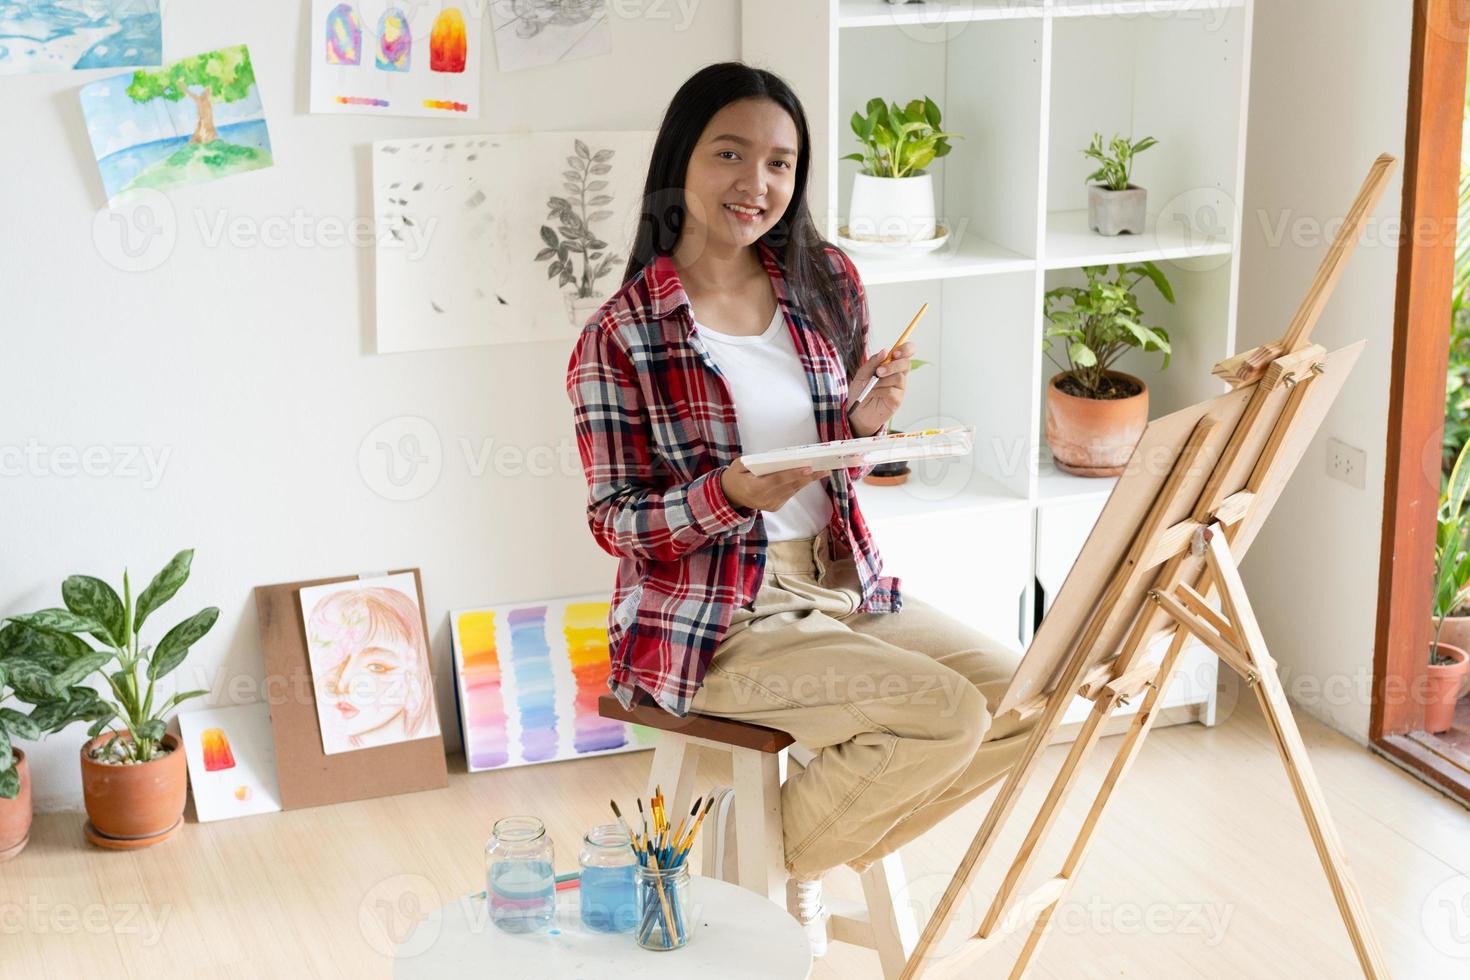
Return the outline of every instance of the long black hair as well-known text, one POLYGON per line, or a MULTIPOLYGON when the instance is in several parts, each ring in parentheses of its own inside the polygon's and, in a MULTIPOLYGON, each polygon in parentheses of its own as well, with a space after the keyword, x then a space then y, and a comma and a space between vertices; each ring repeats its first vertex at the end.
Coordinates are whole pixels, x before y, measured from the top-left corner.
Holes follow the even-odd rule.
POLYGON ((712 117, 724 106, 743 99, 766 98, 781 106, 794 121, 799 137, 794 191, 784 214, 760 240, 773 249, 788 283, 789 301, 816 326, 841 357, 850 379, 861 361, 861 339, 844 312, 841 287, 834 275, 825 250, 832 247, 819 233, 809 211, 806 197, 811 161, 811 144, 805 110, 788 84, 772 72, 736 61, 711 64, 694 74, 678 90, 667 108, 654 145, 640 208, 638 227, 623 280, 626 284, 658 256, 672 254, 686 222, 684 189, 688 163, 696 144, 712 117))

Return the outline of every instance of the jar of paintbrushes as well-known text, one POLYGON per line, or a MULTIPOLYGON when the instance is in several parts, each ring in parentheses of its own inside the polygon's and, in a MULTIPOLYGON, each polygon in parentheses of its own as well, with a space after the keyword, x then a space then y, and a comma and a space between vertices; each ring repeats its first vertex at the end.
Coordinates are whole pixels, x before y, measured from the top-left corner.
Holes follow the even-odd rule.
POLYGON ((690 915, 688 858, 701 823, 713 805, 713 797, 701 807, 702 800, 696 800, 688 815, 680 817, 677 826, 672 825, 660 787, 656 789, 650 808, 645 812, 642 799, 638 801, 641 832, 635 833, 629 828, 615 802, 611 805, 621 825, 632 840, 636 858, 635 899, 638 921, 635 936, 639 945, 647 949, 664 950, 681 948, 688 943, 691 924, 690 915))

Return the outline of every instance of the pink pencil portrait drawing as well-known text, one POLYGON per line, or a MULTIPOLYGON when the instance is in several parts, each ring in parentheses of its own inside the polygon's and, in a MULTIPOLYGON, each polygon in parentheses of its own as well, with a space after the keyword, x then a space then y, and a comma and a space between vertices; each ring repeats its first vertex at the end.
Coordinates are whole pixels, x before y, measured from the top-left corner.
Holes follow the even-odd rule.
POLYGON ((406 579, 406 588, 416 593, 412 574, 365 581, 348 582, 302 590, 302 604, 324 753, 331 754, 438 735, 439 729, 433 698, 432 672, 420 609, 408 591, 387 583, 396 578, 406 579))

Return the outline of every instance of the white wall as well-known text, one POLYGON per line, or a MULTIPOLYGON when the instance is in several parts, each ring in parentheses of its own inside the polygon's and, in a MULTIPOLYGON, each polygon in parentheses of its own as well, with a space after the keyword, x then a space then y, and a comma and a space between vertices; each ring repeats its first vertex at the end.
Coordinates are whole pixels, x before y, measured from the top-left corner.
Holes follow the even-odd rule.
MULTIPOLYGON (((1401 210, 1402 172, 1399 168, 1312 336, 1330 350, 1366 337, 1367 346, 1344 390, 1243 564, 1243 575, 1272 654, 1279 661, 1288 692, 1303 708, 1353 738, 1366 742, 1369 722, 1397 255, 1392 241, 1401 210), (1335 437, 1367 452, 1366 489, 1359 490, 1326 475, 1326 438, 1335 437)), ((1403 159, 1412 17, 1410 3, 1356 2, 1349 13, 1338 0, 1264 0, 1256 4, 1237 345, 1241 350, 1278 338, 1285 330, 1331 241, 1329 222, 1340 222, 1376 155, 1385 151, 1403 159)))
MULTIPOLYGON (((107 71, 5 78, 0 164, 4 187, 0 282, 4 380, 0 400, 0 616, 60 604, 59 583, 69 573, 89 573, 117 582, 126 563, 138 588, 180 547, 198 548, 191 582, 153 621, 160 630, 206 604, 221 607, 220 621, 179 672, 188 687, 210 687, 209 704, 260 701, 261 664, 252 589, 261 584, 403 566, 421 567, 446 744, 457 749, 447 615, 452 607, 608 590, 614 563, 593 545, 582 517, 584 492, 563 383, 570 343, 501 346, 382 356, 373 353, 373 250, 323 239, 356 217, 371 216, 367 149, 373 139, 423 134, 655 128, 676 86, 702 65, 739 56, 739 5, 695 0, 612 0, 613 54, 525 72, 485 74, 482 119, 462 122, 306 115, 308 4, 294 0, 169 0, 164 55, 173 58, 245 41, 251 50, 277 156, 274 168, 172 193, 174 236, 151 239, 168 257, 151 272, 117 269, 121 229, 97 217, 104 200, 80 112, 76 89, 107 71), (374 491, 388 475, 381 454, 358 464, 364 439, 393 441, 410 418, 426 420, 439 444, 424 447, 443 464, 440 478, 416 500, 392 501, 374 491), (162 462, 160 479, 120 464, 134 450, 162 462), (89 446, 93 474, 62 475, 89 446), (501 447, 542 454, 528 460, 493 456, 501 447), (220 221, 241 232, 215 240, 220 221), (486 467, 476 476, 472 457, 484 450, 486 467)), ((38 809, 80 807, 79 725, 36 746, 28 743, 38 809)))

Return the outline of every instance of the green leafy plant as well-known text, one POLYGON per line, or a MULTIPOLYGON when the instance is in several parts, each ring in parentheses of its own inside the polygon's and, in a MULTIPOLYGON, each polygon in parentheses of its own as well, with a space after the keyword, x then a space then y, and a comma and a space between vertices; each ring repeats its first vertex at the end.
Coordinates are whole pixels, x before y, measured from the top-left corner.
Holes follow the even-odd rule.
POLYGON ((1103 136, 1095 132, 1090 146, 1082 151, 1085 156, 1096 161, 1100 166, 1086 178, 1088 183, 1098 183, 1110 190, 1119 191, 1128 189, 1131 185, 1131 175, 1134 157, 1157 144, 1156 138, 1147 137, 1135 143, 1120 135, 1115 135, 1106 150, 1103 145, 1103 136))
POLYGON ((600 209, 613 201, 613 195, 605 193, 610 181, 595 178, 606 176, 612 168, 609 162, 616 151, 607 147, 593 153, 581 139, 574 139, 575 153, 566 158, 569 169, 563 172, 565 188, 572 197, 553 196, 548 199, 548 217, 559 222, 557 230, 545 224, 539 229, 543 247, 534 260, 549 262, 546 278, 557 278, 559 289, 574 283, 578 299, 594 295, 595 281, 610 271, 618 256, 607 250, 609 245, 592 230, 592 224, 612 218, 613 210, 600 209), (581 273, 577 272, 573 253, 581 256, 581 273))
POLYGON ((1466 545, 1470 536, 1470 515, 1466 514, 1464 506, 1470 483, 1470 466, 1466 462, 1470 449, 1462 447, 1441 492, 1438 510, 1435 555, 1435 581, 1433 612, 1436 622, 1430 650, 1430 663, 1435 664, 1452 662, 1439 656, 1438 647, 1445 618, 1470 599, 1470 548, 1466 545))
POLYGON ((89 646, 72 636, 56 636, 32 629, 15 621, 0 626, 0 755, 9 756, 8 761, 0 760, 0 798, 14 799, 19 789, 19 778, 12 749, 15 739, 38 740, 79 720, 96 720, 106 713, 96 691, 79 683, 92 668, 78 659, 89 646), (29 714, 23 714, 14 706, 21 702, 33 707, 29 714))
POLYGON ((1145 279, 1150 280, 1166 301, 1174 303, 1172 288, 1163 272, 1152 262, 1117 265, 1115 274, 1109 279, 1107 265, 1083 267, 1088 281, 1086 287, 1058 287, 1045 294, 1045 315, 1049 323, 1044 332, 1043 350, 1056 366, 1075 381, 1087 398, 1102 398, 1110 387, 1106 374, 1112 364, 1131 347, 1164 353, 1163 368, 1167 369, 1172 348, 1164 328, 1143 326, 1143 317, 1134 288, 1145 279), (1050 355, 1053 341, 1065 343, 1065 364, 1050 355))
POLYGON ((70 715, 66 723, 85 717, 93 721, 88 734, 95 737, 114 722, 121 722, 131 735, 126 739, 115 729, 100 749, 103 757, 126 762, 145 762, 157 756, 170 712, 182 701, 208 693, 204 690, 178 692, 155 706, 155 684, 181 665, 191 647, 211 629, 219 615, 218 607, 208 607, 173 626, 154 646, 141 645, 140 634, 148 617, 177 593, 188 578, 194 552, 189 548, 175 555, 134 601, 127 571, 123 573, 123 597, 102 580, 84 575, 70 575, 62 584, 63 607, 8 618, 26 628, 54 664, 62 667, 48 684, 37 688, 53 705, 41 719, 53 725, 70 715), (85 697, 75 686, 96 672, 102 674, 114 698, 100 698, 82 715, 70 699, 85 697), (84 636, 102 644, 95 648, 84 636), (116 662, 117 670, 109 672, 105 669, 116 662))
POLYGON ((928 96, 900 107, 896 101, 889 107, 882 98, 873 98, 867 103, 866 113, 854 112, 851 118, 851 128, 863 146, 863 152, 849 154, 842 158, 863 163, 863 173, 871 176, 896 178, 919 175, 934 160, 948 154, 952 148, 948 140, 961 136, 942 130, 940 109, 928 96))

